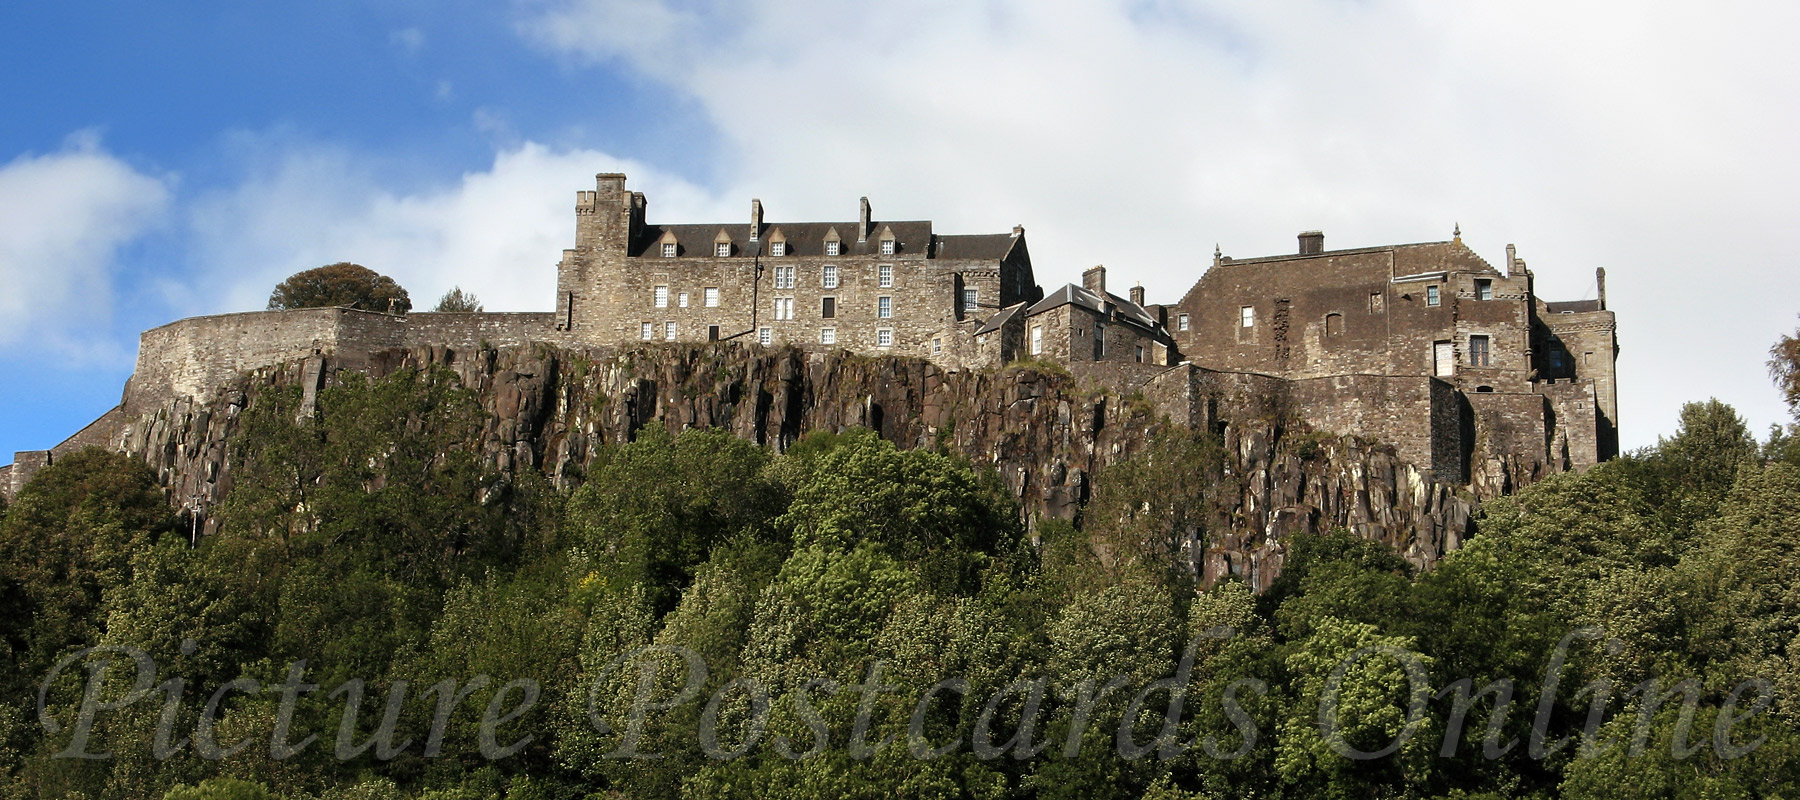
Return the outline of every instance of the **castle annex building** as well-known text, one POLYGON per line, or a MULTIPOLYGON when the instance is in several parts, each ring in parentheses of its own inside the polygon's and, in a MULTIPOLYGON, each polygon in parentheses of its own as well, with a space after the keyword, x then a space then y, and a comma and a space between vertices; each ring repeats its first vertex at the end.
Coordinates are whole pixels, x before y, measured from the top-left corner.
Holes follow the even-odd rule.
POLYGON ((1103 266, 1084 270, 1080 282, 1045 292, 1037 282, 1023 226, 994 234, 940 234, 930 221, 880 219, 863 198, 855 220, 798 222, 765 219, 761 201, 752 201, 747 220, 704 224, 652 222, 645 194, 628 190, 624 174, 600 174, 594 190, 576 192, 574 246, 561 254, 553 312, 384 314, 334 308, 251 312, 183 320, 146 332, 122 404, 53 450, 19 453, 13 466, 0 468, 0 491, 11 497, 38 468, 90 444, 117 447, 172 398, 207 404, 237 375, 261 367, 329 356, 350 359, 395 348, 431 347, 462 351, 540 342, 575 349, 612 349, 654 343, 729 342, 924 358, 947 370, 993 369, 1025 358, 1060 363, 1082 380, 1141 395, 1176 422, 1208 427, 1253 397, 1319 429, 1382 440, 1440 481, 1467 484, 1501 475, 1583 468, 1617 454, 1616 335, 1600 271, 1597 301, 1545 302, 1535 295, 1532 274, 1510 244, 1500 270, 1460 241, 1327 250, 1320 232, 1302 233, 1294 253, 1246 259, 1215 253, 1210 264, 1196 264, 1193 287, 1173 302, 1148 304, 1141 286, 1113 295, 1103 266))

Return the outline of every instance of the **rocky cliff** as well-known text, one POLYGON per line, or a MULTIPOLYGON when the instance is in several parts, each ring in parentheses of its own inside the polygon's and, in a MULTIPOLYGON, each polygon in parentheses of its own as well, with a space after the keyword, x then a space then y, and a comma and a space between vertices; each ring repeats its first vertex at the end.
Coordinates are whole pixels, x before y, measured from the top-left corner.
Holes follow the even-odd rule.
MULTIPOLYGON (((945 371, 925 361, 716 344, 651 346, 613 351, 574 351, 538 346, 477 349, 415 348, 308 358, 243 374, 206 402, 178 397, 125 409, 111 446, 142 458, 160 472, 178 503, 204 509, 230 488, 232 466, 226 446, 246 405, 268 387, 301 385, 308 400, 348 369, 379 377, 402 367, 442 366, 454 371, 489 412, 480 449, 497 471, 539 470, 563 487, 577 484, 601 443, 627 441, 640 426, 720 428, 780 450, 810 431, 865 426, 903 447, 945 447, 998 471, 1030 519, 1072 518, 1086 499, 1097 471, 1128 458, 1171 422, 1167 412, 1140 394, 1120 396, 1050 368, 1013 367, 994 371, 945 371)), ((1196 534, 1189 550, 1193 567, 1211 580, 1232 572, 1263 588, 1278 574, 1288 535, 1341 527, 1389 544, 1417 565, 1426 566, 1459 543, 1468 530, 1472 498, 1397 457, 1390 447, 1349 437, 1322 436, 1247 414, 1210 422, 1227 447, 1231 480, 1209 514, 1211 534, 1196 534)))

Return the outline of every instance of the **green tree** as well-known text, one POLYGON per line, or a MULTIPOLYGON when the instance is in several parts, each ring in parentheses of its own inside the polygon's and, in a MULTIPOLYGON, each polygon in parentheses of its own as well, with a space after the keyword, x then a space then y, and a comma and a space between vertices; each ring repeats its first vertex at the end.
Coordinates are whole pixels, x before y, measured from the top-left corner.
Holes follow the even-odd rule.
POLYGON ((458 285, 442 296, 433 310, 440 313, 478 313, 484 310, 483 306, 474 294, 465 292, 458 285))
POLYGON ((272 310, 287 310, 324 307, 349 307, 367 311, 405 313, 412 309, 407 291, 392 279, 360 265, 348 262, 339 262, 292 275, 274 288, 267 306, 272 310))
POLYGON ((1688 532, 1701 520, 1713 515, 1736 479, 1739 468, 1759 459, 1759 447, 1742 418, 1728 405, 1712 399, 1705 402, 1687 403, 1681 409, 1678 430, 1672 438, 1660 439, 1649 458, 1650 465, 1661 482, 1661 502, 1670 525, 1678 535, 1688 532))
POLYGON ((1772 377, 1791 409, 1800 414, 1800 330, 1796 330, 1794 335, 1783 334, 1770 349, 1770 359, 1768 364, 1772 377))
POLYGON ((279 800, 278 796, 270 792, 264 785, 226 777, 205 780, 194 786, 183 785, 172 788, 163 796, 163 800, 279 800))

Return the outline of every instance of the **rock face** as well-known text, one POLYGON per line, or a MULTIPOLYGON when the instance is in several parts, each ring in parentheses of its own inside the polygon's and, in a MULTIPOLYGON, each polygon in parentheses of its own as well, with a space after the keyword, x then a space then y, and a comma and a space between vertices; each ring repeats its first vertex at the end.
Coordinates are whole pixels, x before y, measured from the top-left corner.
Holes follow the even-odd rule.
MULTIPOLYGON (((599 445, 629 440, 640 427, 716 428, 782 450, 810 431, 866 426, 901 447, 943 447, 999 472, 1029 520, 1075 517, 1099 470, 1130 457, 1167 426, 1184 424, 1141 394, 1122 396, 1043 369, 1013 367, 995 371, 946 371, 924 360, 766 349, 733 344, 657 345, 613 351, 571 351, 541 345, 458 351, 442 348, 397 349, 365 354, 318 356, 246 373, 215 393, 209 403, 181 397, 126 410, 111 446, 143 459, 159 472, 178 504, 203 510, 229 490, 232 469, 227 446, 245 406, 269 387, 301 385, 306 403, 347 369, 379 377, 404 367, 445 367, 455 372, 489 413, 480 448, 486 462, 498 471, 538 470, 565 488, 580 482, 599 445)), ((1207 534, 1194 532, 1190 565, 1209 582, 1234 573, 1263 589, 1279 572, 1289 535, 1340 528, 1389 544, 1416 565, 1427 567, 1466 536, 1473 497, 1398 458, 1391 447, 1359 440, 1292 431, 1262 419, 1210 419, 1227 447, 1232 484, 1221 489, 1207 534)))

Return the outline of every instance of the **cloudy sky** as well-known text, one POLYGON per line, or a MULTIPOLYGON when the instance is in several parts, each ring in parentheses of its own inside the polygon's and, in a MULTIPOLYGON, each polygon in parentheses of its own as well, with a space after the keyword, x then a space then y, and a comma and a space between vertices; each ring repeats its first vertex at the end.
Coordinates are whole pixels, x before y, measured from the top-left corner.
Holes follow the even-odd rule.
POLYGON ((1765 374, 1767 346, 1798 323, 1800 292, 1789 236, 1797 236, 1800 5, 1782 2, 1312 0, 1077 2, 1006 0, 907 2, 575 0, 336 0, 275 4, 196 0, 171 6, 68 0, 9 7, 0 37, 0 371, 0 453, 50 447, 117 402, 141 330, 190 315, 257 309, 286 274, 351 259, 396 277, 423 306, 458 284, 496 310, 549 310, 559 250, 572 243, 572 195, 601 171, 626 171, 658 221, 738 221, 758 196, 774 219, 853 218, 857 197, 868 195, 878 217, 935 219, 939 232, 998 232, 1026 225, 1040 282, 1056 286, 1094 263, 1170 302, 1201 274, 1216 243, 1238 257, 1290 252, 1297 230, 1323 228, 1330 248, 1446 239, 1459 222, 1467 242, 1494 263, 1515 242, 1549 300, 1593 298, 1595 267, 1608 269, 1610 306, 1620 315, 1622 436, 1628 448, 1670 433, 1681 402, 1715 396, 1737 407, 1759 431, 1787 416, 1765 374))

